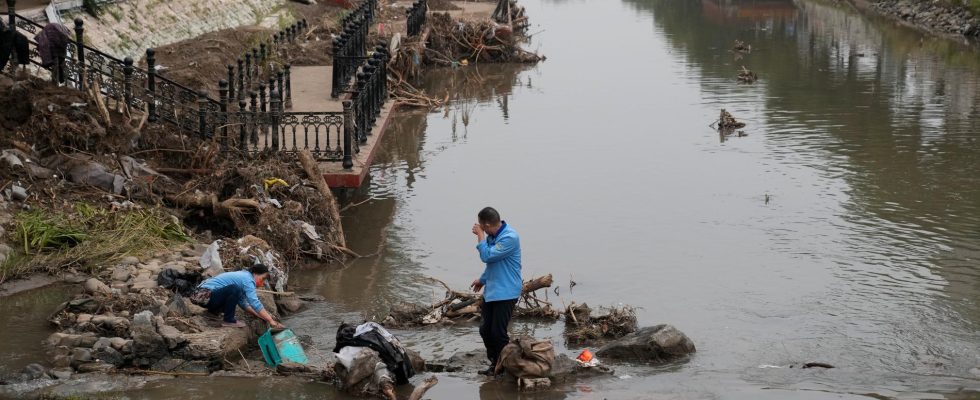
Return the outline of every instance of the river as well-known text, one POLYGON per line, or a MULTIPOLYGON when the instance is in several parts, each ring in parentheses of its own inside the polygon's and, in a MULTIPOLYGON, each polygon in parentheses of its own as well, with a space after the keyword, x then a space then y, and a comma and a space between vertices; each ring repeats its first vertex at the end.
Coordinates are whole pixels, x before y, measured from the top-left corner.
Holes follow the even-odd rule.
MULTIPOLYGON (((328 298, 285 322, 315 340, 314 359, 327 358, 338 322, 382 315, 392 303, 441 300, 442 290, 424 279, 431 275, 462 289, 482 271, 470 229, 479 208, 492 204, 522 237, 525 278, 552 273, 561 289, 556 301, 636 305, 641 326, 670 323, 689 335, 699 350, 689 361, 664 366, 616 365, 616 375, 518 396, 513 388, 475 376, 442 374, 429 399, 703 399, 980 398, 980 108, 980 53, 966 45, 928 36, 856 13, 845 2, 791 1, 642 0, 602 1, 523 0, 533 23, 531 47, 549 58, 537 66, 472 66, 430 73, 422 85, 434 94, 451 93, 451 105, 437 112, 403 111, 393 119, 367 187, 348 195, 344 224, 349 246, 361 254, 378 254, 342 267, 293 272, 291 285, 328 298), (709 126, 723 107, 748 124, 743 135, 721 136, 709 126), (743 64, 761 77, 754 85, 736 85, 735 75, 743 64), (737 38, 753 46, 739 61, 729 50, 737 38), (833 364, 834 370, 788 368, 811 360, 833 364)), ((126 396, 134 398, 226 398, 276 392, 298 398, 340 397, 323 384, 189 380, 156 382, 126 396)), ((483 347, 474 326, 396 332, 429 360, 483 347)), ((517 323, 511 329, 561 341, 561 324, 517 323)))

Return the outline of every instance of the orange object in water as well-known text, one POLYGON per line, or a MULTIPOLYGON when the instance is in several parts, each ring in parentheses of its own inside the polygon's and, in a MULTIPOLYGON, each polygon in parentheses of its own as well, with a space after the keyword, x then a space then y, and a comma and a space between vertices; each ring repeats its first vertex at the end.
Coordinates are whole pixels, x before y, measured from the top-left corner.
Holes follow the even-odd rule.
POLYGON ((593 358, 593 354, 587 349, 585 349, 578 355, 577 360, 578 360, 582 362, 586 362, 586 363, 592 360, 593 358))

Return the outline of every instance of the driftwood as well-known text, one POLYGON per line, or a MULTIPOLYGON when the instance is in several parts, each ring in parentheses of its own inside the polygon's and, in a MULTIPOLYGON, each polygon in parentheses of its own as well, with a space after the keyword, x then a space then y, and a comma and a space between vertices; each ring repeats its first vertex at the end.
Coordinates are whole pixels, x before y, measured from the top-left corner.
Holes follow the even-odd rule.
MULTIPOLYGON (((435 324, 439 323, 450 324, 456 321, 471 321, 481 318, 481 307, 484 299, 480 293, 455 290, 444 282, 434 278, 428 278, 446 288, 446 298, 431 306, 424 306, 408 304, 402 304, 396 305, 382 323, 391 326, 398 326, 402 327, 435 324)), ((550 287, 553 283, 553 276, 549 274, 524 282, 521 295, 516 305, 514 312, 514 317, 556 319, 560 318, 560 312, 554 309, 550 303, 534 295, 536 291, 550 287)))
POLYGON ((415 388, 408 398, 408 400, 421 400, 424 395, 430 388, 434 386, 438 383, 438 379, 435 375, 431 375, 424 380, 421 385, 415 387, 415 388))
POLYGON ((758 78, 757 74, 743 66, 741 66, 741 69, 738 74, 737 78, 739 83, 750 84, 755 82, 758 78))
POLYGON ((215 193, 193 192, 167 196, 168 201, 182 207, 205 209, 210 209, 215 216, 229 218, 233 219, 238 218, 243 214, 254 214, 259 212, 259 203, 256 199, 234 198, 227 199, 223 201, 219 201, 215 193))
POLYGON ((717 125, 717 129, 721 131, 732 130, 742 128, 746 124, 737 120, 728 112, 724 109, 721 109, 719 119, 716 123, 717 125))

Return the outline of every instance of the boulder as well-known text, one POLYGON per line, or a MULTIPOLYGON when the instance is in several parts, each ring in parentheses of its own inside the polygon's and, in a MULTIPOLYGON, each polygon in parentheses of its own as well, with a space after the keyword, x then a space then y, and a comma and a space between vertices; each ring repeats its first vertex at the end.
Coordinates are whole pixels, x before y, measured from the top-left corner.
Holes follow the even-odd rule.
POLYGON ((48 371, 48 375, 53 379, 64 380, 70 379, 73 373, 73 371, 69 368, 53 368, 48 371))
POLYGON ((167 345, 163 337, 158 333, 154 323, 153 314, 149 311, 143 311, 135 315, 130 330, 130 335, 133 341, 133 353, 136 358, 141 359, 139 364, 147 364, 150 360, 161 358, 167 354, 167 345))
POLYGON ((88 362, 92 361, 92 353, 91 349, 83 348, 75 348, 71 354, 71 365, 79 365, 88 362))
POLYGON ((619 360, 638 360, 656 362, 668 362, 695 352, 696 350, 694 343, 683 333, 670 325, 663 324, 650 327, 641 328, 637 331, 605 345, 595 353, 600 359, 604 358, 619 360))
POLYGON ((176 350, 173 354, 182 358, 194 360, 220 360, 223 356, 233 353, 237 355, 238 350, 245 347, 254 338, 247 329, 231 328, 216 328, 207 330, 197 333, 187 333, 182 335, 187 341, 186 345, 176 350))
POLYGON ((119 366, 123 364, 125 360, 124 356, 121 353, 110 346, 111 347, 104 347, 93 352, 93 357, 99 361, 115 366, 119 366))
POLYGON ((116 368, 111 364, 106 363, 102 362, 90 362, 78 366, 77 371, 80 373, 86 373, 99 372, 106 373, 111 371, 116 368))
POLYGON ((56 332, 50 335, 46 340, 46 344, 53 347, 62 346, 69 347, 92 347, 98 339, 94 333, 73 334, 59 333, 56 332))
POLYGON ((186 340, 178 329, 165 323, 161 317, 156 317, 157 331, 163 338, 166 343, 168 348, 172 350, 186 343, 186 340))
POLYGON ((111 294, 111 289, 106 284, 95 278, 89 278, 83 285, 84 290, 89 294, 98 295, 107 295, 111 294))
POLYGON ((276 303, 281 311, 285 313, 296 313, 300 311, 304 306, 304 302, 295 295, 291 295, 287 296, 277 296, 276 303))
POLYGON ((111 344, 111 340, 110 338, 102 337, 101 339, 100 337, 92 347, 93 350, 97 351, 106 348, 112 347, 111 344))
POLYGON ((260 292, 257 295, 263 306, 274 318, 278 320, 280 316, 278 312, 276 303, 275 296, 270 293, 260 292))
POLYGON ((42 378, 47 376, 47 372, 45 367, 37 363, 33 363, 26 366, 22 371, 26 380, 33 380, 42 378))
POLYGON ((127 266, 119 266, 115 267, 111 276, 111 280, 118 282, 124 282, 130 279, 131 274, 127 266))

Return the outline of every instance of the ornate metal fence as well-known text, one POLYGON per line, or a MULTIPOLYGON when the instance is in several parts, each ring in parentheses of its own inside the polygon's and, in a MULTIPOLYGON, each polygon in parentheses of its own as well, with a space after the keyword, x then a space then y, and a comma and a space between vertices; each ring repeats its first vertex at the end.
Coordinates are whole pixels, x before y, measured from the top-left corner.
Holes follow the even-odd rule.
POLYGON ((406 12, 407 16, 407 36, 417 36, 421 34, 425 25, 428 8, 426 0, 416 0, 413 4, 406 12))
POLYGON ((358 67, 366 58, 367 45, 369 28, 372 21, 376 0, 365 0, 355 10, 342 19, 343 31, 333 42, 333 57, 331 97, 336 98, 343 92, 350 88, 350 81, 355 75, 358 67))
MULTIPOLYGON (((80 90, 97 90, 114 109, 126 105, 132 110, 146 112, 148 122, 165 122, 205 139, 215 139, 225 151, 252 154, 269 151, 292 153, 309 149, 319 161, 341 161, 344 168, 351 168, 360 143, 366 142, 387 98, 387 45, 383 42, 375 47, 371 55, 367 56, 367 31, 376 6, 376 0, 366 0, 346 18, 342 41, 339 60, 345 78, 340 86, 347 90, 353 77, 352 99, 343 102, 343 112, 287 112, 291 99, 291 86, 288 62, 280 69, 271 67, 272 55, 294 40, 307 25, 304 19, 274 34, 271 39, 250 50, 234 65, 228 65, 228 80, 219 81, 219 99, 214 99, 204 91, 197 91, 157 74, 155 49, 146 49, 146 70, 135 66, 132 58, 119 59, 84 44, 84 27, 81 19, 75 19, 74 39, 53 65, 44 66, 36 42, 29 40, 30 62, 51 74, 53 79, 80 90)), ((45 27, 14 12, 14 0, 7 0, 9 26, 32 38, 45 27)), ((287 59, 285 54, 278 62, 287 59)))

